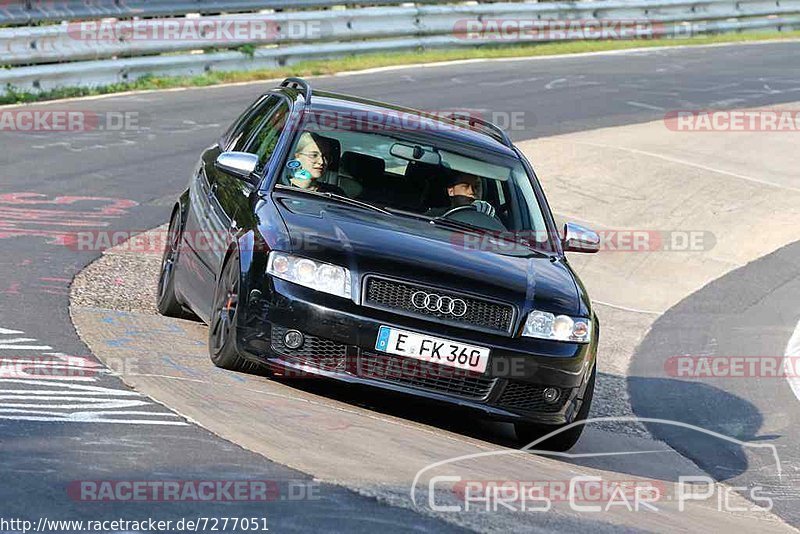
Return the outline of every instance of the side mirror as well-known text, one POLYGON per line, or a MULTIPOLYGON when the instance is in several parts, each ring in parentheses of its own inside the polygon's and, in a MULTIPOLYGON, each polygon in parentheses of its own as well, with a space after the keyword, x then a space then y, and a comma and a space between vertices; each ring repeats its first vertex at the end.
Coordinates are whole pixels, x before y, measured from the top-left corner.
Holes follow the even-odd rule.
POLYGON ((258 156, 253 154, 241 152, 223 152, 216 158, 215 166, 222 171, 230 174, 245 180, 249 180, 251 175, 255 170, 259 162, 258 156))
POLYGON ((564 227, 564 236, 562 244, 564 251, 574 252, 595 253, 599 251, 600 247, 600 238, 596 232, 577 224, 573 223, 566 223, 564 227))

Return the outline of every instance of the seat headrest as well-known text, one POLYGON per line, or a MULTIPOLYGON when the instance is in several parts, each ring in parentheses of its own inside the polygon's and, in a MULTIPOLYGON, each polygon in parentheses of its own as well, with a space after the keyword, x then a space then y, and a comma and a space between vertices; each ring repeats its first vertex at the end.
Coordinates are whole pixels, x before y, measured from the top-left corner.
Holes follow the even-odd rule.
POLYGON ((341 147, 340 142, 336 139, 328 137, 325 137, 315 133, 313 138, 320 148, 320 149, 325 155, 327 159, 329 171, 337 171, 340 165, 340 155, 341 147))
POLYGON ((340 172, 359 179, 383 177, 385 170, 385 162, 383 159, 365 154, 347 151, 342 154, 341 160, 339 168, 340 172))
POLYGON ((410 161, 406 168, 405 175, 406 179, 414 181, 427 182, 434 180, 442 176, 445 170, 442 166, 416 161, 410 161))
POLYGON ((438 165, 414 161, 409 163, 406 169, 405 176, 410 183, 414 183, 421 193, 421 205, 427 208, 449 206, 449 198, 447 194, 447 185, 450 174, 450 170, 440 165, 438 165))

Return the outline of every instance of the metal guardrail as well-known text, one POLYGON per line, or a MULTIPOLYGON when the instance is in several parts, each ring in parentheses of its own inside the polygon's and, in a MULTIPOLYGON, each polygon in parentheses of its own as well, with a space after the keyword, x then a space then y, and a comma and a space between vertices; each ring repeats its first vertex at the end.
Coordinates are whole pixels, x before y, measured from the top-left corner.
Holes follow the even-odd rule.
MULTIPOLYGON (((405 4, 410 0, 0 0, 0 25, 28 25, 34 23, 89 19, 103 17, 131 17, 138 16, 155 17, 182 16, 190 13, 207 14, 250 12, 261 10, 294 10, 340 6, 387 6, 405 4)), ((445 3, 449 0, 412 0, 416 3, 445 3)))
MULTIPOLYGON (((132 34, 102 34, 103 23, 116 32, 125 26, 117 21, 96 22, 86 26, 76 22, 45 26, 0 28, 0 63, 13 67, 0 70, 0 86, 12 85, 23 90, 51 89, 58 86, 99 85, 124 82, 148 75, 195 75, 210 71, 268 69, 310 59, 321 59, 351 54, 449 47, 479 46, 536 41, 523 33, 501 41, 488 37, 469 37, 458 31, 469 23, 485 23, 490 20, 545 22, 550 21, 636 21, 647 22, 657 37, 678 37, 692 34, 758 30, 787 30, 800 28, 800 0, 612 0, 541 3, 520 2, 449 4, 439 2, 372 7, 343 7, 336 9, 294 10, 298 7, 315 7, 333 4, 324 0, 293 0, 292 11, 266 12, 173 19, 152 18, 136 23, 149 25, 184 24, 196 27, 200 21, 214 27, 233 22, 267 30, 267 38, 245 34, 240 39, 200 34, 189 40, 148 38, 138 39, 132 34), (114 38, 88 38, 80 32, 89 27, 91 36, 110 35, 114 38), (234 49, 245 45, 250 47, 246 54, 234 49), (292 31, 299 26, 307 31, 292 31)), ((269 5, 289 5, 284 1, 219 1, 149 2, 129 0, 118 2, 119 7, 143 9, 148 16, 170 6, 215 11, 240 9, 246 2, 251 10, 269 5)), ((112 2, 82 0, 82 4, 95 7, 112 2)), ((565 35, 563 39, 581 39, 582 35, 565 35)), ((400 4, 396 0, 383 4, 400 4)))
MULTIPOLYGON (((450 6, 445 9, 430 6, 412 7, 365 8, 339 11, 314 11, 270 13, 254 13, 243 15, 204 17, 203 21, 218 27, 226 22, 247 22, 252 29, 259 22, 269 35, 269 43, 260 43, 251 37, 240 39, 200 38, 183 41, 151 39, 81 39, 81 23, 56 26, 0 29, 0 56, 6 65, 33 64, 139 56, 214 48, 230 49, 247 44, 265 44, 282 45, 305 42, 342 42, 381 37, 408 37, 452 34, 457 24, 462 21, 490 17, 541 19, 578 18, 585 19, 602 18, 619 20, 621 16, 642 21, 645 17, 643 10, 630 3, 612 2, 588 2, 569 5, 560 3, 526 4, 496 4, 469 6, 450 6), (291 28, 316 23, 314 31, 293 32, 291 28)), ((646 2, 647 20, 660 23, 671 23, 713 20, 733 16, 729 10, 716 10, 722 2, 687 0, 646 2)), ((800 14, 800 0, 776 6, 774 1, 751 1, 746 3, 737 1, 736 17, 764 17, 800 14)), ((109 23, 107 35, 120 28, 119 24, 109 23)), ((179 21, 153 20, 153 25, 179 21)), ((96 28, 96 33, 103 34, 101 25, 96 28)))

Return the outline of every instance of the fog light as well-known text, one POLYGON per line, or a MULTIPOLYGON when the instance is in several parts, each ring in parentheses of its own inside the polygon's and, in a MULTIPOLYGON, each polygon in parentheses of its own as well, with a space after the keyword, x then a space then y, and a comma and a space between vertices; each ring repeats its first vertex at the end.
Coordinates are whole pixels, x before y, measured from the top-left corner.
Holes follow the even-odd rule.
POLYGON ((543 398, 546 403, 551 404, 555 403, 559 399, 560 395, 560 391, 556 388, 549 387, 544 389, 543 394, 543 398))
POLYGON ((284 338, 284 343, 287 348, 294 349, 301 347, 304 341, 304 337, 302 333, 296 330, 290 330, 285 333, 284 338))

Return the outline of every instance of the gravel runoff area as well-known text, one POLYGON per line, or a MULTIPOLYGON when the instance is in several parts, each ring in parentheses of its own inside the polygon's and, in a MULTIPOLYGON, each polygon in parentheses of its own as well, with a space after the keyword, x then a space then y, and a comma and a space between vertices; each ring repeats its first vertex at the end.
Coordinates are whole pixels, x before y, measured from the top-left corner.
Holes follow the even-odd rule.
MULTIPOLYGON (((161 259, 168 226, 164 225, 135 237, 130 241, 106 250, 103 255, 76 276, 71 286, 71 306, 104 309, 153 315, 157 315, 156 302, 156 293, 161 259)), ((616 351, 613 340, 615 326, 623 329, 626 325, 614 325, 612 309, 604 310, 604 339, 601 344, 599 373, 590 417, 625 417, 634 415, 629 403, 624 369, 604 368, 602 353, 616 351)), ((645 437, 652 437, 643 425, 624 422, 605 421, 592 424, 596 428, 607 431, 645 437)))
POLYGON ((133 238, 146 245, 142 247, 136 247, 129 241, 104 251, 103 255, 77 275, 72 284, 70 298, 72 306, 97 308, 157 315, 156 301, 157 295, 157 286, 164 242, 167 231, 167 224, 133 238))

